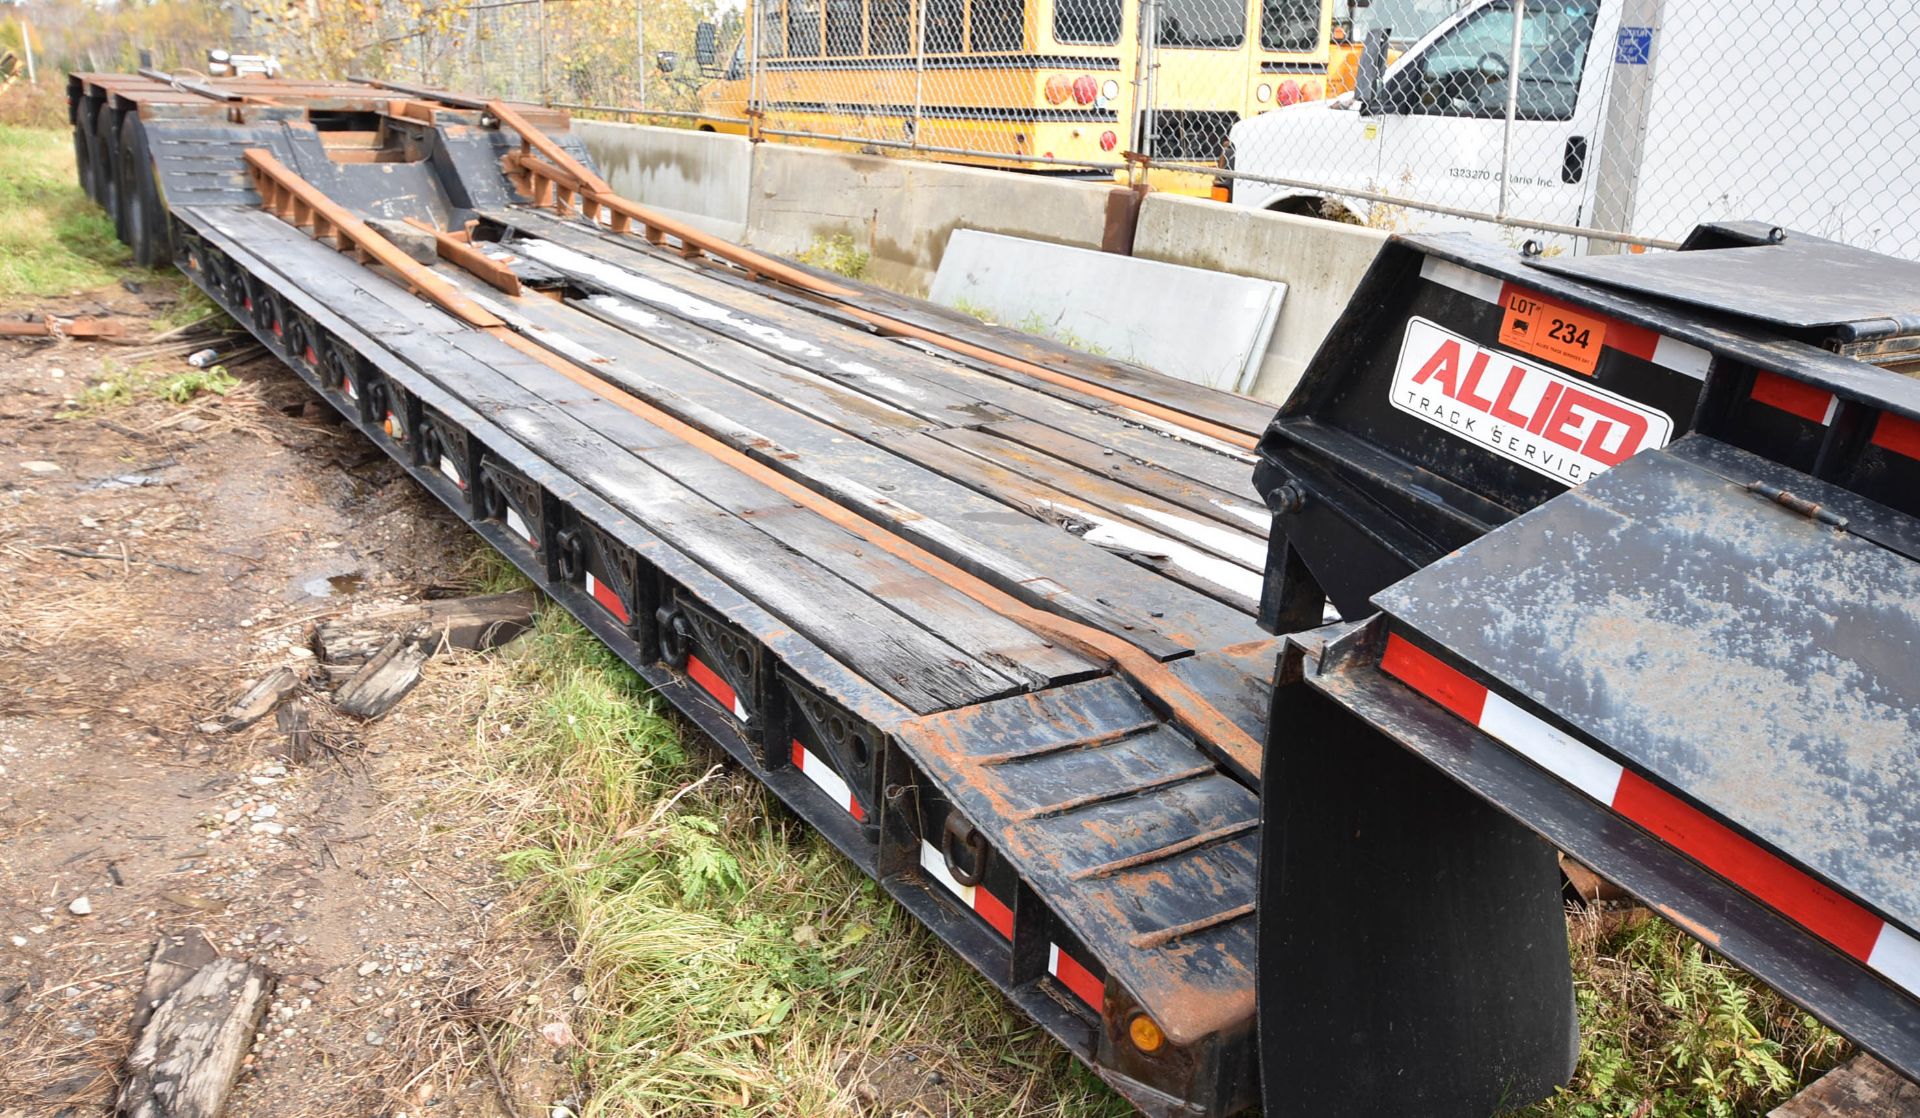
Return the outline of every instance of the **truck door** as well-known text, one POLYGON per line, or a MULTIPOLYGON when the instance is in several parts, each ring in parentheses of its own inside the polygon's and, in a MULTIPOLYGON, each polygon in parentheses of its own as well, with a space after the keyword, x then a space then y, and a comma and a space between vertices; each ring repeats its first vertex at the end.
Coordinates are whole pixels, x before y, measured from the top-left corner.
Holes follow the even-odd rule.
POLYGON ((1491 214, 1499 211, 1508 93, 1517 81, 1517 104, 1511 139, 1506 211, 1514 216, 1567 224, 1577 224, 1585 198, 1607 61, 1593 45, 1601 15, 1599 0, 1526 0, 1516 68, 1514 64, 1512 0, 1487 0, 1427 43, 1400 59, 1385 78, 1376 109, 1380 132, 1380 180, 1385 191, 1442 205, 1491 214))

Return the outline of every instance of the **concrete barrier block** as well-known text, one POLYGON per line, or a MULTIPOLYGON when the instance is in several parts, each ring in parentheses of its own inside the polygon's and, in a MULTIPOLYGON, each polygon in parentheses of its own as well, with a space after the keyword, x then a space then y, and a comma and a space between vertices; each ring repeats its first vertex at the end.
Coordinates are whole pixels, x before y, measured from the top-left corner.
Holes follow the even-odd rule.
POLYGON ((773 143, 756 144, 747 222, 749 243, 768 252, 792 256, 838 235, 851 236, 857 248, 869 254, 867 280, 915 296, 926 295, 952 231, 967 228, 1083 247, 1099 247, 1110 183, 1083 181, 773 143))
POLYGON ((741 240, 746 228, 754 146, 743 137, 693 130, 576 119, 572 130, 581 136, 602 173, 618 194, 729 240, 741 240))
POLYGON ((999 322, 1055 338, 1070 345, 1222 391, 1246 391, 1257 376, 1287 290, 1284 283, 964 229, 953 233, 929 295, 933 301, 963 310, 991 313, 999 322))
POLYGON ((1276 403, 1284 402, 1388 235, 1381 231, 1312 218, 1243 209, 1204 200, 1166 194, 1150 194, 1143 204, 1133 247, 1137 257, 1280 281, 1289 288, 1274 333, 1251 394, 1276 403))

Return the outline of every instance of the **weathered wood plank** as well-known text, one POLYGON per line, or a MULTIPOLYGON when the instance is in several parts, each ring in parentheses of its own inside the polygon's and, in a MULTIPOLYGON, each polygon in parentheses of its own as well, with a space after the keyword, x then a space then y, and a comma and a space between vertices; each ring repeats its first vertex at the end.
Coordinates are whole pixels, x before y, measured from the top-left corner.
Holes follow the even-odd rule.
POLYGON ((1920 1086, 1902 1077, 1863 1052, 1832 1070, 1784 1104, 1769 1112, 1768 1118, 1920 1118, 1920 1086))
POLYGON ((1015 419, 981 427, 1003 439, 1140 490, 1154 494, 1167 501, 1266 538, 1271 527, 1271 514, 1260 501, 1248 495, 1252 468, 1235 463, 1239 484, 1233 488, 1216 487, 1151 459, 1143 459, 1117 447, 1099 443, 1038 422, 1015 419))
POLYGON ((298 686, 300 678, 298 673, 287 667, 281 667, 271 672, 250 687, 213 720, 218 729, 231 732, 251 726, 272 712, 282 699, 298 686))
MULTIPOLYGON (((633 248, 599 240, 590 230, 540 218, 538 235, 575 250, 591 252, 621 268, 700 300, 718 304, 724 315, 689 315, 670 298, 648 301, 655 311, 684 319, 684 324, 778 356, 783 346, 804 345, 819 352, 806 361, 816 373, 945 427, 1019 417, 1049 425, 1104 446, 1108 446, 1254 502, 1251 457, 1236 448, 1213 448, 1154 430, 1151 419, 1135 417, 1088 398, 1047 391, 962 358, 925 353, 915 346, 879 337, 861 326, 835 322, 814 306, 792 307, 779 302, 777 289, 742 289, 710 273, 694 271, 633 248), (954 424, 954 416, 971 416, 967 423, 954 424)), ((573 272, 576 278, 593 282, 585 273, 573 272)))
MULTIPOLYGON (((1144 368, 1085 353, 1005 327, 985 324, 963 313, 926 301, 857 284, 860 290, 847 304, 931 329, 973 345, 1123 391, 1208 421, 1257 435, 1273 417, 1273 405, 1192 384, 1144 368)), ((522 208, 488 215, 544 237, 573 240, 598 255, 619 259, 627 267, 635 257, 650 256, 669 267, 679 266, 639 238, 619 237, 535 211, 522 208)), ((737 287, 750 300, 765 301, 770 287, 753 283, 733 272, 704 267, 707 277, 737 287)), ((1074 398, 1071 390, 993 366, 992 375, 1051 394, 1074 398)), ((845 280, 833 277, 836 286, 849 286, 845 280)))
POLYGON ((273 981, 264 967, 234 959, 219 959, 205 965, 161 1003, 146 1024, 127 1063, 128 1077, 117 1099, 116 1114, 126 1118, 218 1118, 269 1003, 273 981))
POLYGON ((403 604, 351 618, 332 618, 316 627, 311 646, 324 664, 361 664, 382 648, 393 633, 424 623, 430 626, 439 647, 480 652, 508 642, 530 628, 539 597, 534 590, 522 590, 497 594, 403 604))
POLYGON ((1229 560, 1256 574, 1264 571, 1267 548, 1265 535, 1244 522, 1231 526, 1211 517, 1196 516, 1187 508, 1067 462, 1037 452, 984 431, 958 430, 933 433, 930 437, 962 449, 1033 480, 1080 497, 1117 516, 1151 526, 1217 556, 1229 560))
POLYGON ((889 448, 1018 510, 1036 522, 1053 526, 1072 542, 1101 549, 1251 616, 1257 612, 1262 574, 1209 553, 1140 518, 1107 511, 1083 493, 1052 487, 929 436, 913 435, 890 442, 889 448))
POLYGON ((335 705, 343 712, 367 719, 377 718, 388 712, 418 684, 424 664, 432 656, 435 646, 432 631, 424 622, 405 632, 393 634, 380 651, 367 661, 334 695, 335 705))
POLYGON ((161 1004, 202 968, 219 958, 218 952, 199 928, 190 928, 181 932, 164 934, 155 945, 131 1023, 130 1031, 137 1035, 143 1030, 161 1004))

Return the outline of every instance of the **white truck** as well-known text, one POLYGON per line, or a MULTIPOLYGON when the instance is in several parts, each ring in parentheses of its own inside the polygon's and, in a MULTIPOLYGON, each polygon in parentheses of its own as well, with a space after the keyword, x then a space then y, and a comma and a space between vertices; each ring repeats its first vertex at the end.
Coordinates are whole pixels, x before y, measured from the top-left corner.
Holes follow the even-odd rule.
MULTIPOLYGON (((1700 221, 1752 218, 1896 255, 1920 256, 1920 85, 1911 76, 1910 49, 1920 37, 1920 5, 1832 6, 1797 0, 1768 6, 1687 0, 1525 0, 1519 37, 1514 35, 1514 0, 1470 0, 1381 70, 1375 57, 1350 95, 1268 111, 1233 128, 1227 162, 1231 170, 1260 177, 1233 179, 1231 200, 1239 206, 1346 217, 1397 231, 1498 227, 1470 215, 1508 214, 1518 226, 1605 229, 1654 241, 1676 241, 1700 221)), ((1608 251, 1606 239, 1557 238, 1573 251, 1608 251)))

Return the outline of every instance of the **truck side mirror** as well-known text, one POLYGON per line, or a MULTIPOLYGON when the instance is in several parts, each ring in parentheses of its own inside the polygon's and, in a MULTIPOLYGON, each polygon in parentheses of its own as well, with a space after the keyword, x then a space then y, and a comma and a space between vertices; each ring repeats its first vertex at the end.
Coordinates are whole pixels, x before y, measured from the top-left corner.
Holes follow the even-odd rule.
POLYGON ((696 60, 701 68, 708 69, 713 67, 717 60, 717 33, 714 23, 703 21, 697 25, 695 46, 696 60))
POLYGON ((1363 114, 1374 113, 1382 91, 1382 82, 1390 50, 1390 28, 1370 28, 1365 35, 1355 75, 1355 103, 1363 114))

